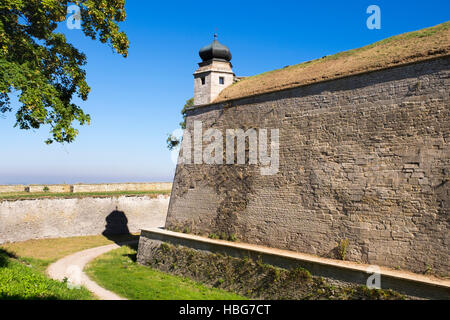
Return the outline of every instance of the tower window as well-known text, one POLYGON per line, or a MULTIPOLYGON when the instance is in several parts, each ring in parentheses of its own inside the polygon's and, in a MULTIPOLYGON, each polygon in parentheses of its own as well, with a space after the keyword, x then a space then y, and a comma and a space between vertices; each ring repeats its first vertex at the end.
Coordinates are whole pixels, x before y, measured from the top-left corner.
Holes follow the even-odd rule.
POLYGON ((224 77, 219 77, 219 84, 223 85, 224 83, 224 77))
POLYGON ((202 85, 205 85, 206 82, 205 77, 202 77, 201 80, 202 85))

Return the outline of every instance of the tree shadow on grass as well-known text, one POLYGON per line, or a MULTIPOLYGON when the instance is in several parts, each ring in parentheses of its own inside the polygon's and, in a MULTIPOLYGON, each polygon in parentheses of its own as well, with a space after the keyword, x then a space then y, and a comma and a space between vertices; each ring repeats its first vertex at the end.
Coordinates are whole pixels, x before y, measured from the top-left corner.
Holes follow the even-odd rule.
POLYGON ((17 259, 17 256, 14 254, 4 249, 0 248, 0 268, 5 267, 8 265, 8 260, 11 259, 17 259))
POLYGON ((135 263, 137 262, 137 257, 138 243, 134 243, 127 246, 136 252, 130 254, 126 254, 123 256, 127 256, 130 259, 135 263))
MULTIPOLYGON (((0 300, 8 300, 12 301, 17 300, 56 300, 59 298, 55 296, 40 297, 38 296, 26 297, 26 298, 20 295, 10 295, 3 293, 0 292, 0 300)), ((8 267, 10 258, 11 259, 18 259, 18 257, 13 253, 6 250, 2 248, 0 248, 0 268, 4 268, 8 267)))

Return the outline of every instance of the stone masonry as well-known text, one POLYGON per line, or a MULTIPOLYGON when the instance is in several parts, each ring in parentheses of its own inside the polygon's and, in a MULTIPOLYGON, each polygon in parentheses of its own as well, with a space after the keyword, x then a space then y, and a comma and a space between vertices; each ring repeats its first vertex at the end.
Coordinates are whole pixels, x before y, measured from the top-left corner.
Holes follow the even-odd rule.
POLYGON ((258 165, 229 165, 181 164, 177 166, 166 225, 168 229, 188 228, 191 232, 204 235, 221 234, 246 242, 336 258, 340 240, 348 240, 345 259, 421 272, 429 271, 448 276, 450 264, 449 210, 450 198, 450 57, 441 58, 271 93, 208 105, 190 110, 187 115, 187 129, 192 130, 194 121, 203 121, 203 131, 211 127, 221 130, 225 134, 226 129, 271 128, 280 130, 280 161, 278 174, 262 177, 258 165))
POLYGON ((32 239, 55 238, 94 235, 100 234, 106 230, 113 233, 122 233, 126 231, 134 233, 146 228, 162 227, 165 222, 169 198, 164 194, 157 197, 143 196, 97 197, 26 199, 16 200, 0 200, 0 243, 24 241, 32 239), (108 226, 108 217, 118 217, 120 223, 113 223, 108 226))
POLYGON ((16 193, 23 192, 40 193, 44 192, 53 193, 72 193, 95 192, 111 192, 134 191, 147 191, 170 190, 172 187, 172 183, 166 182, 153 182, 151 183, 115 183, 93 184, 76 184, 70 185, 66 184, 44 185, 0 185, 0 193, 16 193))
POLYGON ((213 59, 209 61, 199 63, 199 67, 194 74, 194 105, 201 105, 210 103, 218 96, 221 91, 234 82, 235 76, 232 70, 232 66, 230 62, 213 59), (223 85, 218 81, 221 76, 223 79, 223 85))

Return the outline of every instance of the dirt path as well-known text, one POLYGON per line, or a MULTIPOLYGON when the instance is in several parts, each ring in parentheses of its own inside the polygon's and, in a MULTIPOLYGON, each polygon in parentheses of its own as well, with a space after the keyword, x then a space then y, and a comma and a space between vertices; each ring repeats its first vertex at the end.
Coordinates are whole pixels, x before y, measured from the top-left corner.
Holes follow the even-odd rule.
MULTIPOLYGON (((114 293, 103 288, 89 278, 83 271, 83 270, 87 263, 99 256, 107 252, 120 247, 118 244, 112 244, 93 248, 74 253, 59 260, 49 266, 47 270, 48 275, 53 279, 62 281, 66 278, 75 285, 79 284, 85 287, 94 294, 101 300, 127 300, 119 296, 114 293)), ((124 245, 129 243, 123 243, 124 245)))

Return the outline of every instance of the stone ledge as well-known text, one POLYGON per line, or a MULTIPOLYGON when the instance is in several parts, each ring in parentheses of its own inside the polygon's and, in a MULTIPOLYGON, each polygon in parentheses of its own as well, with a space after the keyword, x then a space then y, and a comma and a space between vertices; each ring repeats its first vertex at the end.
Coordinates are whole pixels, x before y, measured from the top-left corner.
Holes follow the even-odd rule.
MULTIPOLYGON (((166 242, 176 245, 180 245, 196 249, 225 254, 236 257, 241 257, 261 258, 263 262, 283 268, 288 268, 302 267, 308 270, 312 275, 325 277, 337 280, 365 285, 368 278, 372 272, 367 272, 369 265, 323 258, 307 254, 244 243, 238 243, 212 239, 194 235, 174 232, 156 228, 141 231, 141 238, 166 242)), ((450 299, 450 280, 446 280, 405 271, 399 271, 380 266, 381 289, 391 289, 407 295, 431 299, 450 299)), ((138 252, 138 257, 146 254, 143 252, 138 252)))

